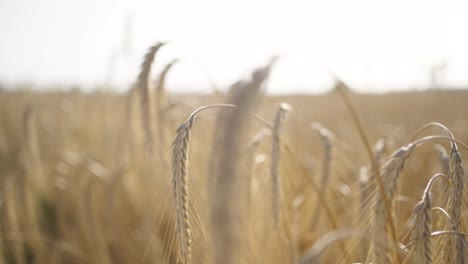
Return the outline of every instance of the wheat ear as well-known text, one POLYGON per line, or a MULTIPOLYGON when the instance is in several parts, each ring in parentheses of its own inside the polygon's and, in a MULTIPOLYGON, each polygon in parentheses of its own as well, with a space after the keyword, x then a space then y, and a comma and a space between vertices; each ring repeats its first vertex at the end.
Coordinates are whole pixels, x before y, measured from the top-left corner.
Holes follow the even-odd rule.
POLYGON ((166 113, 169 105, 169 102, 166 94, 165 87, 166 79, 169 72, 174 66, 178 61, 178 59, 175 59, 166 65, 160 74, 157 82, 155 92, 156 96, 156 115, 158 134, 158 144, 164 149, 166 146, 166 132, 165 128, 167 121, 166 113))
POLYGON ((191 130, 193 119, 189 119, 189 121, 182 124, 177 130, 176 138, 175 138, 172 149, 172 169, 173 177, 172 175, 173 192, 176 205, 176 233, 179 244, 180 256, 183 264, 192 263, 192 256, 191 247, 192 241, 190 221, 189 217, 188 192, 188 147, 190 139, 191 130))
POLYGON ((432 263, 431 246, 431 240, 430 240, 432 225, 432 201, 430 193, 431 187, 436 179, 439 177, 447 177, 443 174, 440 173, 433 176, 428 183, 425 189, 421 199, 416 205, 412 213, 412 221, 413 229, 411 233, 411 240, 415 241, 413 249, 414 254, 413 257, 413 263, 429 264, 432 263))
MULTIPOLYGON (((452 230, 458 232, 462 231, 462 210, 464 207, 464 191, 465 179, 462 156, 459 151, 456 143, 452 140, 449 158, 450 163, 448 176, 449 180, 449 188, 445 205, 445 209, 452 218, 452 230)), ((446 263, 465 263, 468 259, 466 253, 467 247, 465 238, 462 236, 450 235, 444 237, 442 241, 446 249, 442 251, 442 260, 446 263)))
POLYGON ((136 86, 139 91, 141 107, 141 112, 143 123, 143 128, 145 135, 145 139, 148 150, 151 151, 153 150, 153 140, 152 135, 153 129, 152 125, 153 123, 151 101, 150 88, 151 90, 149 78, 151 71, 152 65, 157 52, 160 48, 167 43, 159 42, 153 46, 151 46, 145 55, 139 74, 136 81, 136 86))
POLYGON ((179 249, 179 255, 180 261, 185 264, 192 263, 192 244, 191 223, 189 215, 189 188, 188 183, 189 179, 188 160, 189 146, 192 126, 198 113, 206 109, 216 107, 234 107, 234 105, 222 104, 214 104, 199 108, 193 112, 185 122, 180 125, 176 132, 176 135, 172 145, 172 189, 175 202, 176 212, 176 233, 179 249))

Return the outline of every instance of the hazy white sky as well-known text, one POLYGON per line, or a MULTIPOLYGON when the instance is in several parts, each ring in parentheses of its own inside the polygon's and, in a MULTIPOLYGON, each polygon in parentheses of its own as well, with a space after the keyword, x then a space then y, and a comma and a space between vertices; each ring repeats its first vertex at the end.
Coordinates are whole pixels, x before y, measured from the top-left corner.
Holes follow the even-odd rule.
POLYGON ((240 0, 232 1, 210 0, 138 0, 83 0, 79 1, 59 0, 0 0, 0 82, 8 84, 30 80, 38 84, 77 84, 90 86, 108 81, 122 86, 127 85, 135 78, 141 58, 148 47, 158 40, 169 40, 173 43, 162 50, 157 59, 155 73, 172 58, 179 57, 182 61, 168 77, 171 89, 208 90, 207 75, 220 86, 226 86, 244 75, 251 69, 266 62, 271 55, 280 54, 284 55, 272 77, 270 90, 274 92, 317 91, 326 88, 330 83, 330 77, 320 64, 320 59, 355 88, 363 90, 384 90, 390 88, 402 89, 409 86, 424 86, 429 84, 431 65, 447 63, 443 82, 450 85, 468 85, 468 1, 444 0, 395 0, 387 1, 365 0, 282 1, 268 0, 240 0), (123 52, 125 35, 129 36, 131 51, 126 56, 123 52))

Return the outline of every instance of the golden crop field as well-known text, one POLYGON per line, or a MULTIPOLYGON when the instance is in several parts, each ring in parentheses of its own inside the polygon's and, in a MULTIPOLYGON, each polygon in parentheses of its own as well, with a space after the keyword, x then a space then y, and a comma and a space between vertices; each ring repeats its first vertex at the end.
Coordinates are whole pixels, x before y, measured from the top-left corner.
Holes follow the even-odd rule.
POLYGON ((4 91, 0 96, 0 263, 138 263, 220 263, 227 264, 252 263, 468 263, 466 235, 468 231, 466 174, 463 159, 467 154, 468 130, 468 91, 427 91, 371 95, 355 93, 344 82, 337 80, 336 87, 328 94, 311 96, 265 96, 271 65, 260 67, 244 80, 233 85, 227 93, 218 92, 208 95, 176 95, 164 84, 165 76, 171 65, 157 77, 149 75, 157 45, 148 52, 134 86, 125 94, 106 92, 58 92, 4 91))

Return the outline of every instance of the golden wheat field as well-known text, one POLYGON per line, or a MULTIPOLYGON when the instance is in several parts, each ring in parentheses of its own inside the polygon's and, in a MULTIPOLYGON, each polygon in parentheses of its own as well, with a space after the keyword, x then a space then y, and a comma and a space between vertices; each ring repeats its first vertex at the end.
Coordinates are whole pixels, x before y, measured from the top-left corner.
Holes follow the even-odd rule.
POLYGON ((209 95, 175 95, 165 84, 165 75, 173 65, 169 65, 157 76, 151 76, 151 66, 159 45, 149 50, 135 84, 124 94, 109 92, 58 92, 4 91, 0 96, 0 263, 100 263, 221 263, 225 264, 252 263, 468 263, 467 237, 468 232, 466 175, 463 158, 467 155, 468 127, 468 91, 434 91, 394 93, 376 95, 356 93, 339 79, 331 93, 313 96, 265 96, 271 64, 260 67, 244 80, 235 83, 226 93, 214 92, 209 95))

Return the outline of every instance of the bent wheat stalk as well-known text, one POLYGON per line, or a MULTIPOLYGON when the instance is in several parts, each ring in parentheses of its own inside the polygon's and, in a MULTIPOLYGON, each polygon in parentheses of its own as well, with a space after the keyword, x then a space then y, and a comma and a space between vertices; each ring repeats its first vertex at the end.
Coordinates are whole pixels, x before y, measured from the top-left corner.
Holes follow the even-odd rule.
MULTIPOLYGON (((358 130, 365 147, 368 155, 371 162, 371 167, 378 186, 378 190, 382 198, 385 213, 388 215, 391 215, 391 205, 389 200, 386 195, 385 188, 381 175, 377 161, 375 159, 369 139, 367 134, 364 129, 363 123, 351 98, 350 93, 351 90, 349 86, 340 79, 333 73, 336 83, 336 87, 338 91, 342 97, 353 118, 355 122, 356 127, 358 130)), ((388 225, 390 230, 390 234, 393 241, 396 241, 397 239, 395 224, 391 218, 388 221, 388 225)), ((392 256, 395 261, 398 261, 397 251, 395 247, 392 247, 392 256)))

